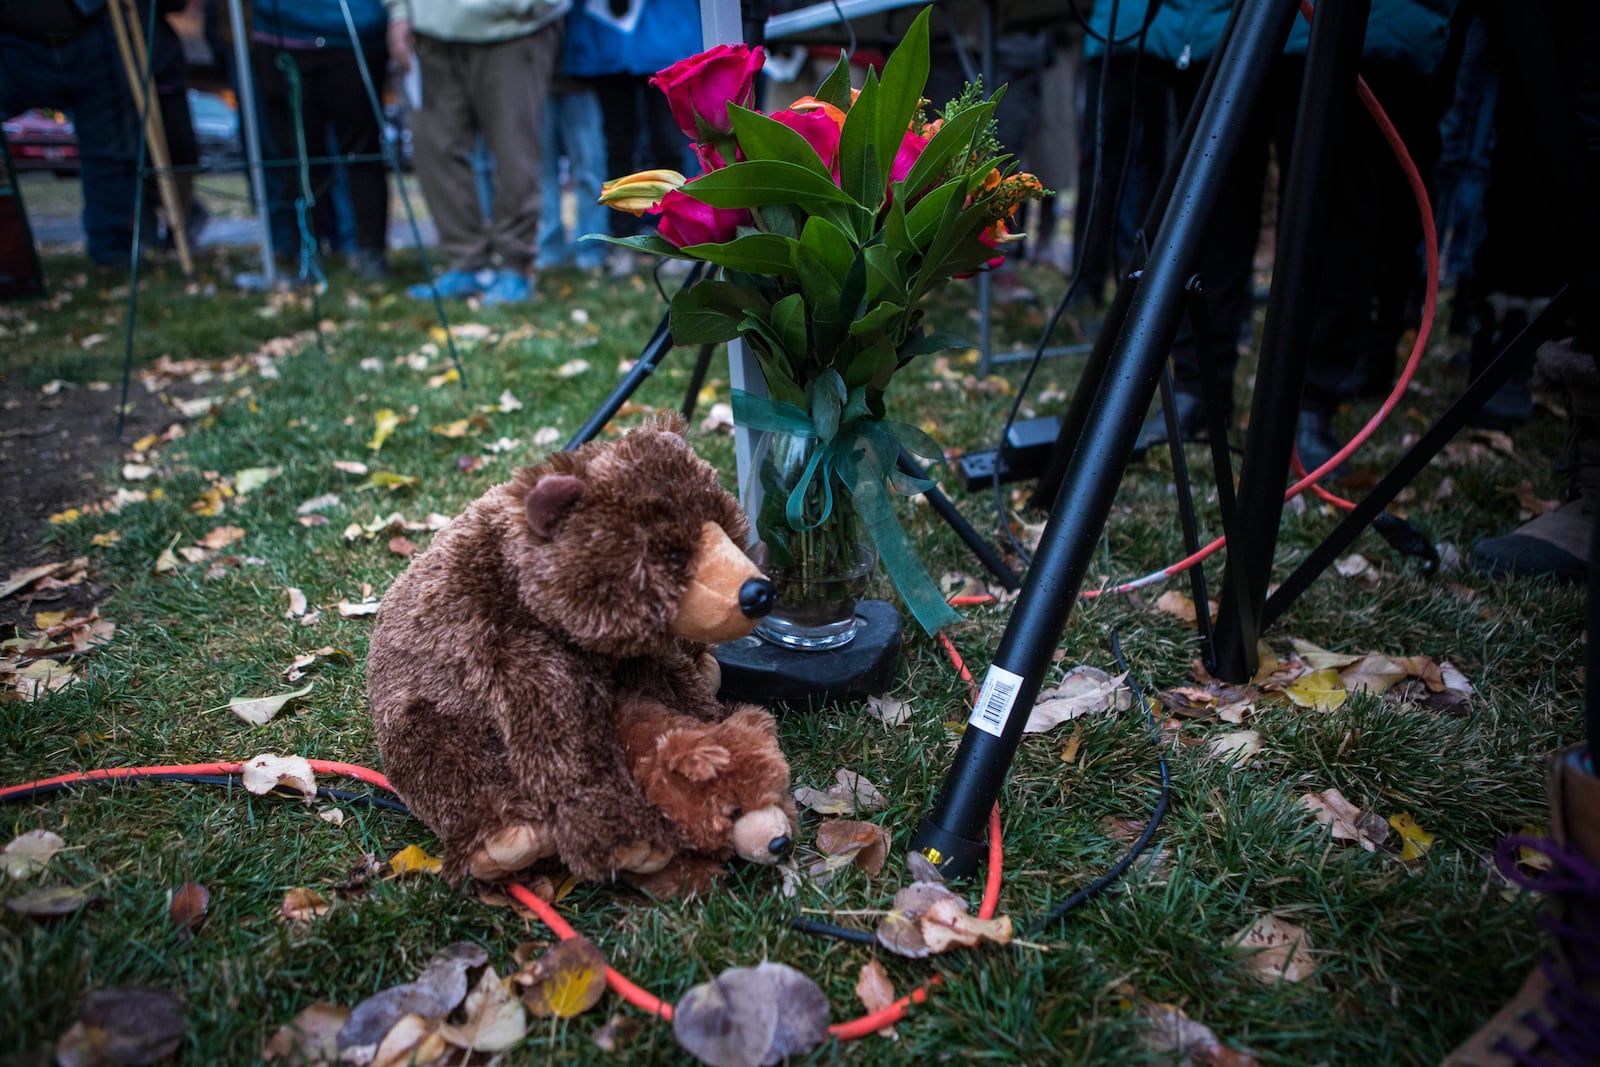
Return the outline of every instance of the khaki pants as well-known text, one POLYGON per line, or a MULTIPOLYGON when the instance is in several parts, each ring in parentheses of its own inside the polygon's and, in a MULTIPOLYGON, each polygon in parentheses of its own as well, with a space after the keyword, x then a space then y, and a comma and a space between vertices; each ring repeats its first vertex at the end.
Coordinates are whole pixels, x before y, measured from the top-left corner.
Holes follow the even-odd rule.
POLYGON ((502 42, 478 43, 450 42, 417 35, 415 45, 422 82, 422 106, 414 117, 414 166, 437 228, 449 270, 472 272, 491 266, 525 272, 535 257, 541 199, 541 132, 547 92, 558 56, 562 30, 559 22, 531 34, 502 42), (490 220, 483 220, 470 156, 481 132, 494 159, 494 193, 490 220))

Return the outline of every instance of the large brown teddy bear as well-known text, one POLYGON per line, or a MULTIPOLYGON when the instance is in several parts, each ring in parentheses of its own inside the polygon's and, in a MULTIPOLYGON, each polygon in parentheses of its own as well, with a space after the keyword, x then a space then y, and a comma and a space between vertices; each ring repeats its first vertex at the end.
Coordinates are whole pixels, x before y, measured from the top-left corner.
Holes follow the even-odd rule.
POLYGON ((714 470, 690 450, 676 422, 641 427, 610 443, 594 443, 523 469, 467 507, 398 578, 382 601, 368 653, 368 689, 384 771, 404 801, 442 840, 447 878, 501 878, 554 851, 572 872, 591 881, 657 871, 690 843, 662 812, 649 804, 629 771, 613 717, 631 701, 647 701, 706 722, 720 722, 729 712, 716 698, 716 671, 706 646, 746 635, 771 603, 772 588, 739 549, 748 527, 737 501, 719 485, 714 470))
POLYGON ((725 870, 721 862, 736 855, 754 863, 776 863, 790 854, 797 831, 796 808, 790 792, 790 768, 777 743, 776 725, 770 713, 754 706, 737 706, 725 721, 712 724, 674 712, 660 703, 625 693, 618 706, 617 727, 632 774, 648 801, 679 829, 688 847, 658 872, 628 876, 631 883, 661 895, 702 892, 725 870))

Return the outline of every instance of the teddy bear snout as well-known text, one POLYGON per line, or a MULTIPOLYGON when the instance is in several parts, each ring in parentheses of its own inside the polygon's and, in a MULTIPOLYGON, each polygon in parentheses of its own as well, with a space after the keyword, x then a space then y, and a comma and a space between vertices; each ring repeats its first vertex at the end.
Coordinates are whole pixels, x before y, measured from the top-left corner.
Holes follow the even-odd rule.
POLYGON ((689 568, 688 580, 668 633, 709 644, 739 639, 750 633, 756 619, 770 610, 770 601, 765 610, 751 610, 751 605, 763 599, 770 600, 772 587, 745 553, 736 546, 725 529, 714 522, 707 521, 703 524, 697 548, 689 568))
POLYGON ((757 619, 766 616, 775 604, 775 588, 772 582, 764 577, 749 578, 741 585, 739 595, 739 604, 741 612, 747 618, 757 619))
POLYGON ((734 822, 732 842, 735 852, 747 861, 768 864, 775 863, 786 857, 793 849, 790 822, 782 806, 774 805, 758 810, 747 812, 734 822))

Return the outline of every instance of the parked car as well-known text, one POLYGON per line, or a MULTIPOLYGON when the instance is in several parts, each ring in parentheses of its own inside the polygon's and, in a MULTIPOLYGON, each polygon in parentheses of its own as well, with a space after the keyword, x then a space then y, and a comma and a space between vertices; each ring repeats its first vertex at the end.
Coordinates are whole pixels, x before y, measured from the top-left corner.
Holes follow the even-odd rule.
POLYGON ((50 171, 61 177, 75 177, 79 168, 78 142, 72 122, 61 112, 42 109, 34 109, 5 120, 3 126, 14 166, 19 171, 50 171))

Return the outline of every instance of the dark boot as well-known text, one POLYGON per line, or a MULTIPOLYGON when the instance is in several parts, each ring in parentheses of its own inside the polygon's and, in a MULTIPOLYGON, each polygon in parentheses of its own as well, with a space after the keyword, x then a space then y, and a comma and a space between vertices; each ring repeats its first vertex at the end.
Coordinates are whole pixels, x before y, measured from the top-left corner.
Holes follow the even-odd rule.
POLYGON ((1548 893, 1548 908, 1541 922, 1549 937, 1549 949, 1516 995, 1484 1027, 1448 1056, 1441 1067, 1592 1067, 1600 1062, 1600 779, 1580 745, 1557 754, 1549 771, 1550 839, 1513 836, 1502 841, 1496 858, 1501 871, 1516 884, 1548 893), (1516 867, 1517 850, 1526 846, 1549 857, 1550 868, 1540 876, 1528 876, 1516 867))
POLYGON ((1571 340, 1543 344, 1536 354, 1536 374, 1545 383, 1565 390, 1569 408, 1568 436, 1563 461, 1569 477, 1568 504, 1558 510, 1540 515, 1510 534, 1478 543, 1470 557, 1473 567, 1496 576, 1551 576, 1572 582, 1584 579, 1591 526, 1600 516, 1600 372, 1593 354, 1578 350, 1571 340))

